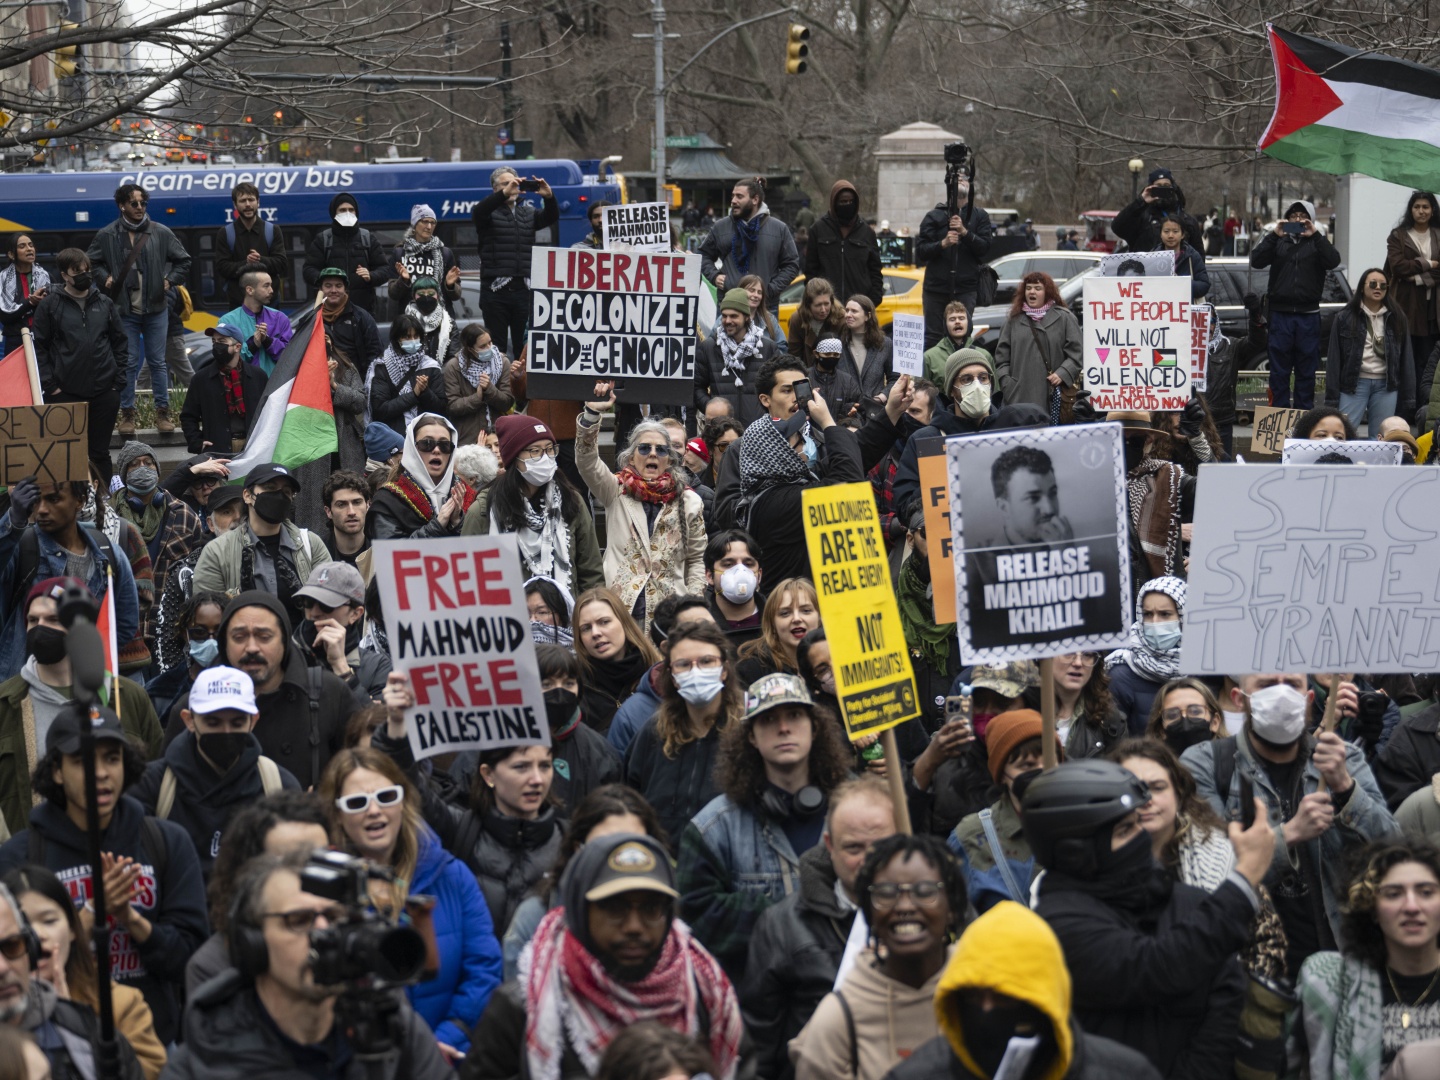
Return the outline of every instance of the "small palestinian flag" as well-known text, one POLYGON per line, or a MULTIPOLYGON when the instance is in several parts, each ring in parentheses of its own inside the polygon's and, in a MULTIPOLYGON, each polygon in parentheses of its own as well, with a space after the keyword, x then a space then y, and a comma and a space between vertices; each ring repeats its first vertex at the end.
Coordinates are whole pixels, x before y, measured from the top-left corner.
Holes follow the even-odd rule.
POLYGON ((1274 114, 1258 144, 1261 152, 1297 166, 1332 174, 1359 173, 1401 185, 1429 189, 1440 171, 1440 71, 1409 62, 1359 50, 1268 26, 1278 90, 1274 114))
POLYGON ((330 385, 323 319, 313 315, 309 326, 298 330, 277 361, 252 424, 244 453, 230 462, 230 483, 241 483, 254 465, 271 462, 294 470, 338 451, 338 437, 330 385))
POLYGON ((1154 349, 1152 352, 1152 366, 1157 367, 1174 367, 1178 366, 1178 350, 1171 349, 1167 350, 1154 349))

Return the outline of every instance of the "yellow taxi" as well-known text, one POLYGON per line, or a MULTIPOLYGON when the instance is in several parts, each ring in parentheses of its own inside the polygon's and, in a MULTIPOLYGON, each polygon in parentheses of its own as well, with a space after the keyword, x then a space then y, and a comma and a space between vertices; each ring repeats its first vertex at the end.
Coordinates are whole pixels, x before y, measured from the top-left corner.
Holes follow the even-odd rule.
MULTIPOLYGON (((882 301, 877 307, 877 321, 882 328, 889 327, 896 313, 923 315, 922 292, 923 268, 908 266, 885 267, 882 271, 884 294, 882 301)), ((788 333, 789 322, 803 297, 805 278, 802 274, 782 292, 779 299, 779 319, 782 332, 788 333)))

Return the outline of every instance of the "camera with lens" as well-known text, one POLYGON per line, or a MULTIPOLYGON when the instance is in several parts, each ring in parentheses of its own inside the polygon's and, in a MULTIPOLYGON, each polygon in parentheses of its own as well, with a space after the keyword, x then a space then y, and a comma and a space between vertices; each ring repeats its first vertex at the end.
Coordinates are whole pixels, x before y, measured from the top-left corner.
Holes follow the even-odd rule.
POLYGON ((955 166, 964 169, 968 168, 971 159, 972 153, 966 142, 962 140, 944 145, 944 160, 947 166, 955 166))
POLYGON ((326 898, 343 907, 347 913, 339 923, 311 932, 311 967, 315 983, 322 986, 408 985, 419 980, 428 954, 423 936, 412 927, 397 925, 372 910, 369 888, 372 871, 367 861, 338 852, 316 851, 300 875, 303 891, 326 898))
POLYGON ((1151 189, 1157 203, 1163 210, 1172 211, 1179 207, 1179 192, 1172 186, 1162 185, 1151 189))
POLYGON ((1374 745, 1383 733, 1384 719, 1390 700, 1385 694, 1373 691, 1366 691, 1358 693, 1357 726, 1361 737, 1369 744, 1374 745))

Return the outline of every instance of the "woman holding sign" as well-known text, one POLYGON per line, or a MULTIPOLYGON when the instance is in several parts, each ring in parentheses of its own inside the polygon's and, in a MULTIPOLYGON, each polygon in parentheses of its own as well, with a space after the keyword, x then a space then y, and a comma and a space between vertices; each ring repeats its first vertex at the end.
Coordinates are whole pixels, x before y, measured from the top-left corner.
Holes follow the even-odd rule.
POLYGON ((1159 577, 1146 582, 1141 587, 1127 646, 1107 655, 1105 664, 1115 705, 1125 714, 1130 735, 1144 735, 1155 695, 1164 684, 1180 675, 1180 653, 1186 589, 1186 582, 1174 577, 1159 577))
POLYGON ((1008 405, 1030 403, 1048 410, 1053 424, 1061 421, 1061 399, 1067 389, 1072 400, 1081 380, 1082 335, 1078 321, 1062 302, 1057 286, 1048 274, 1036 271, 1024 276, 996 346, 994 357, 1003 402, 1008 405))
POLYGON ((428 413, 416 417, 408 426, 399 472, 377 491, 370 512, 373 539, 448 537, 458 535, 465 514, 475 499, 475 492, 454 471, 454 453, 458 436, 453 425, 442 416, 428 413))

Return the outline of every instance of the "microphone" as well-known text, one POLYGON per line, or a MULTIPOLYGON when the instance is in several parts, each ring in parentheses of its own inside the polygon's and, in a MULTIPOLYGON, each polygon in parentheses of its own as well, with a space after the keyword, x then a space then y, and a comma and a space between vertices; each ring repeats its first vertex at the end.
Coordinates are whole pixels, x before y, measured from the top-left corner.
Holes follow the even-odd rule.
POLYGON ((70 586, 65 589, 59 601, 57 612, 60 622, 67 630, 71 629, 77 618, 84 618, 93 625, 99 618, 99 604, 91 595, 87 589, 70 586))
POLYGON ((93 704, 105 681, 105 670, 104 649, 98 632, 92 623, 77 620, 68 632, 66 648, 71 664, 73 684, 72 690, 75 700, 87 708, 93 704))

